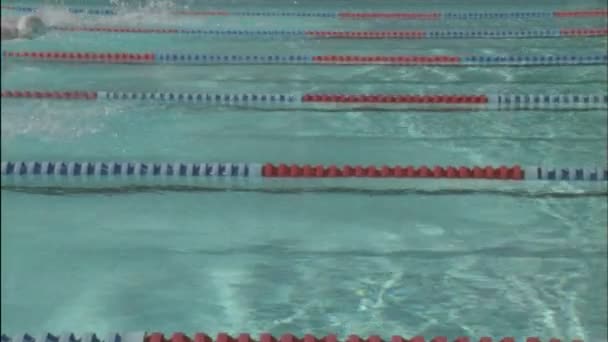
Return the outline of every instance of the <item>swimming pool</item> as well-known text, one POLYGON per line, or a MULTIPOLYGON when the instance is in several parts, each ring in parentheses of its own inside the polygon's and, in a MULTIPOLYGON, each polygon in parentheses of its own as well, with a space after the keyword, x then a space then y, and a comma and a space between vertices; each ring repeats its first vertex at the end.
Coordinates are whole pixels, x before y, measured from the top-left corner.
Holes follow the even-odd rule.
MULTIPOLYGON (((607 225, 606 182, 566 182, 377 178, 209 178, 179 181, 167 174, 169 165, 187 164, 191 175, 195 163, 351 165, 480 166, 585 168, 585 172, 607 164, 607 116, 601 95, 606 94, 606 35, 556 37, 560 29, 605 29, 607 16, 571 16, 518 15, 485 17, 471 12, 545 13, 603 8, 602 1, 472 1, 460 7, 448 1, 390 1, 372 5, 361 2, 299 1, 279 4, 260 0, 253 2, 183 2, 108 15, 70 14, 66 9, 45 9, 42 16, 54 26, 186 30, 175 33, 52 31, 37 40, 3 42, 2 49, 10 52, 153 53, 155 63, 136 65, 112 57, 113 64, 67 57, 60 62, 2 56, 2 161, 54 161, 67 163, 73 176, 75 162, 122 163, 163 163, 162 180, 125 178, 126 171, 111 179, 102 176, 100 163, 90 177, 54 175, 42 180, 30 168, 23 177, 2 177, 2 333, 86 331, 207 331, 335 334, 517 336, 535 336, 606 341, 607 225), (287 34, 280 31, 359 32, 424 32, 424 38, 404 34, 390 39, 349 39, 287 34), (95 91, 95 102, 67 97, 41 99, 7 96, 4 91, 95 91), (440 18, 339 18, 331 14, 342 12, 442 12, 440 18), (309 105, 301 101, 307 94, 388 95, 388 103, 337 100, 309 105), (486 96, 489 101, 462 107, 460 102, 391 102, 395 96, 453 96, 486 96), (369 60, 360 56, 438 56, 455 57, 470 64, 442 65, 427 59, 369 60), (218 16, 155 14, 158 7, 178 11, 187 6, 189 11, 225 11, 234 14, 218 16), (531 105, 497 107, 498 96, 520 96, 531 105), (339 65, 313 62, 312 56, 358 56, 339 65), (531 106, 536 95, 566 96, 541 108, 531 106), (525 32, 521 36, 471 37, 474 32, 525 32), (219 101, 187 101, 187 94, 221 95, 219 101), (268 102, 252 104, 250 94, 267 94, 268 102), (597 107, 582 105, 584 95, 593 104, 593 95, 600 94, 597 107), (263 16, 266 11, 301 15, 263 16), (549 62, 549 56, 567 56, 566 60, 549 62), (205 35, 196 30, 224 32, 205 35), (254 64, 253 56, 267 58, 254 64), (164 100, 149 94, 167 94, 164 100), (573 94, 582 96, 575 106, 573 94)), ((39 6, 35 1, 6 1, 4 6, 39 6)), ((79 2, 64 1, 65 6, 90 10, 79 2)), ((22 12, 3 8, 2 17, 22 12)))

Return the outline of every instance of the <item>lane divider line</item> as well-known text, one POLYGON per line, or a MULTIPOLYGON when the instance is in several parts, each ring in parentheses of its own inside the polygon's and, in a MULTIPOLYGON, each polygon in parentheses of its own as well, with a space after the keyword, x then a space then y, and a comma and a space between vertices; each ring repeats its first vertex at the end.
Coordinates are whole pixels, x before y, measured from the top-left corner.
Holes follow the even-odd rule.
POLYGON ((496 55, 492 56, 476 55, 408 55, 386 56, 344 55, 225 55, 197 53, 152 52, 142 53, 112 52, 83 52, 47 51, 3 51, 1 55, 5 58, 33 61, 75 63, 139 64, 207 65, 212 64, 308 64, 331 65, 415 65, 438 66, 478 66, 482 65, 491 66, 509 66, 604 65, 608 64, 608 54, 570 55, 496 55))
MULTIPOLYGON (((175 15, 190 16, 233 16, 256 17, 292 17, 325 18, 353 20, 487 20, 510 19, 532 19, 555 18, 583 18, 604 17, 608 16, 608 9, 592 9, 588 10, 520 11, 506 11, 502 12, 490 11, 451 11, 441 12, 437 11, 429 12, 332 12, 328 11, 322 12, 294 11, 238 11, 216 10, 181 10, 170 12, 175 15)), ((110 8, 86 8, 68 7, 67 10, 71 13, 76 14, 99 15, 117 15, 118 12, 110 8)), ((24 12, 36 12, 38 7, 1 5, 2 9, 24 12)))
POLYGON ((341 39, 359 39, 363 40, 374 39, 516 39, 575 37, 599 37, 608 36, 608 28, 604 27, 592 28, 537 29, 506 29, 460 30, 456 29, 444 30, 355 31, 329 31, 307 30, 225 30, 158 28, 113 27, 63 26, 53 26, 49 29, 61 31, 84 32, 103 32, 149 34, 174 34, 195 35, 207 37, 222 38, 279 38, 286 39, 290 38, 341 39))
POLYGON ((325 165, 273 163, 221 163, 149 162, 114 162, 48 161, 2 161, 0 165, 0 173, 3 177, 56 176, 68 178, 77 177, 121 177, 125 176, 140 177, 218 177, 311 178, 434 178, 512 180, 520 181, 529 180, 570 181, 608 181, 608 167, 546 167, 542 166, 524 167, 519 165, 507 166, 476 166, 472 167, 458 166, 422 166, 400 165, 394 166, 338 165, 325 165))
POLYGON ((143 103, 175 103, 248 107, 317 109, 321 110, 338 109, 346 110, 355 108, 376 109, 412 109, 437 111, 448 110, 595 110, 608 108, 608 94, 468 94, 464 95, 436 94, 339 94, 314 93, 294 94, 284 93, 208 93, 186 92, 134 92, 112 91, 49 91, 27 90, 2 90, 1 95, 2 99, 41 100, 48 99, 59 100, 115 101, 119 102, 132 101, 143 103))
MULTIPOLYGON (((394 335, 388 339, 384 339, 380 336, 374 335, 367 338, 356 335, 350 335, 340 340, 336 335, 316 336, 308 334, 300 338, 290 333, 279 336, 274 336, 268 333, 261 333, 257 339, 252 338, 250 334, 244 333, 234 336, 224 333, 218 333, 214 339, 205 333, 196 333, 190 336, 180 332, 176 332, 169 336, 156 332, 142 332, 140 333, 112 333, 105 335, 98 335, 91 333, 78 336, 73 333, 67 333, 60 335, 55 335, 48 333, 35 337, 28 334, 19 334, 12 337, 3 334, 0 342, 118 342, 122 341, 127 342, 423 342, 427 341, 423 336, 416 336, 409 338, 394 335)), ((515 338, 510 337, 498 338, 494 340, 490 337, 457 337, 453 339, 443 336, 428 338, 429 342, 469 342, 473 341, 486 342, 516 342, 515 338)), ((533 337, 527 337, 525 342, 541 342, 541 338, 533 337)), ((544 341, 557 342, 568 341, 554 338, 542 340, 544 341)), ((571 342, 584 342, 579 339, 572 339, 571 342)))

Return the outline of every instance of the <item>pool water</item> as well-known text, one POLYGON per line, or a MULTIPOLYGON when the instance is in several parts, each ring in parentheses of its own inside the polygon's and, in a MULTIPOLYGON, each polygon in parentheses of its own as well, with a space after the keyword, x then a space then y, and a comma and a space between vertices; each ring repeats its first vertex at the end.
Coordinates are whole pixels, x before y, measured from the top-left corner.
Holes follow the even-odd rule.
MULTIPOLYGON (((30 189, 3 187, 1 194, 1 324, 3 333, 59 331, 205 331, 337 334, 521 336, 581 338, 587 341, 607 341, 607 184, 593 186, 557 183, 543 186, 526 183, 511 192, 512 184, 498 182, 480 191, 420 191, 409 182, 410 191, 347 190, 328 187, 299 188, 296 182, 259 181, 255 186, 229 191, 199 188, 30 189), (523 191, 537 186, 542 192, 523 191)), ((604 111, 426 112, 268 110, 171 104, 2 99, 1 160, 42 160, 279 162, 320 164, 507 165, 607 165, 608 114, 604 111)), ((607 66, 478 67, 277 65, 149 66, 40 63, 2 59, 2 89, 236 92, 421 93, 606 93, 607 66)), ((237 29, 394 30, 401 29, 606 27, 606 18, 419 21, 346 21, 328 18, 175 17, 155 10, 187 6, 191 9, 333 11, 345 10, 408 11, 494 11, 592 9, 606 7, 602 1, 472 1, 459 5, 449 1, 330 2, 307 0, 279 1, 153 3, 109 17, 75 16, 58 7, 46 8, 40 14, 50 24, 237 29)), ((458 54, 604 54, 608 45, 607 38, 402 40, 335 40, 291 39, 239 40, 180 35, 70 32, 51 32, 35 40, 2 42, 2 49, 11 51, 188 52, 223 54, 458 54)), ((3 18, 17 15, 14 11, 3 10, 3 18)), ((63 1, 66 6, 81 6, 80 2, 63 1)), ((9 5, 41 3, 5 1, 9 5)), ((98 0, 87 5, 109 6, 98 0)))

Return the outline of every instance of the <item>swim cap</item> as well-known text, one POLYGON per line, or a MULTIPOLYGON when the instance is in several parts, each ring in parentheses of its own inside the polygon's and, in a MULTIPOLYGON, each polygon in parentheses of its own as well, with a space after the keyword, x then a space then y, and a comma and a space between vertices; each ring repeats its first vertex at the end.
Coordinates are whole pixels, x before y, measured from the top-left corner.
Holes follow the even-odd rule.
POLYGON ((19 19, 17 24, 17 28, 18 32, 20 38, 32 38, 38 36, 42 34, 46 31, 46 26, 42 20, 38 16, 29 15, 28 16, 24 16, 19 19))

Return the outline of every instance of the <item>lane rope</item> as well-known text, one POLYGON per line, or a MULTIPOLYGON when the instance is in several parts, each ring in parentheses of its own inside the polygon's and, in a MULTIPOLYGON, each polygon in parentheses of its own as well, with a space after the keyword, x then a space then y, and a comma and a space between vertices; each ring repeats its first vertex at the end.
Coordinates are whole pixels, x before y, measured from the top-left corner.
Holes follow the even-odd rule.
MULTIPOLYGON (((169 336, 159 333, 112 333, 105 335, 98 335, 90 333, 78 336, 73 333, 65 333, 61 335, 55 335, 47 333, 40 336, 34 336, 27 334, 19 334, 12 337, 3 334, 0 342, 118 342, 122 341, 127 342, 343 342, 440 342, 469 342, 473 341, 486 342, 516 342, 516 338, 510 337, 499 338, 483 337, 476 338, 470 337, 457 337, 453 339, 443 336, 426 339, 422 336, 416 336, 409 338, 394 335, 388 339, 375 335, 366 338, 355 335, 349 335, 343 339, 339 339, 336 335, 328 335, 321 337, 310 335, 305 335, 299 338, 289 333, 278 336, 274 336, 268 333, 261 333, 258 339, 253 339, 250 334, 244 333, 234 336, 224 333, 220 333, 214 338, 204 333, 196 333, 190 336, 180 332, 176 332, 169 336)), ((542 342, 539 337, 527 337, 525 342, 542 342)), ((567 341, 554 338, 542 341, 558 342, 567 341)), ((579 339, 574 339, 570 342, 584 342, 579 339)))
POLYGON ((294 94, 286 93, 207 93, 185 92, 137 92, 109 91, 49 91, 27 90, 3 90, 0 95, 4 99, 35 99, 105 101, 152 103, 173 103, 251 107, 319 109, 343 109, 364 108, 438 110, 579 110, 595 110, 608 108, 608 94, 470 94, 462 95, 424 94, 337 94, 315 93, 294 94))
MULTIPOLYGON (((510 19, 532 19, 555 18, 583 18, 604 17, 608 16, 608 9, 591 9, 587 10, 519 11, 506 11, 502 12, 490 11, 449 11, 441 12, 437 11, 429 12, 352 12, 348 11, 340 12, 325 11, 321 12, 299 11, 238 11, 216 10, 185 10, 171 11, 173 15, 194 16, 233 16, 256 17, 293 17, 328 18, 350 20, 487 20, 510 19)), ((117 11, 110 8, 85 8, 67 7, 68 11, 73 14, 102 15, 118 15, 117 11)), ((34 7, 1 5, 2 9, 31 13, 36 11, 40 8, 34 7)))
POLYGON ((152 178, 156 177, 191 178, 211 177, 268 178, 429 178, 512 180, 520 181, 535 180, 560 181, 608 181, 608 167, 547 167, 543 166, 523 167, 519 165, 507 166, 476 166, 472 167, 458 166, 414 166, 408 165, 386 166, 346 165, 342 166, 332 165, 253 163, 223 163, 149 162, 115 162, 47 161, 2 161, 0 169, 0 173, 4 178, 13 177, 21 178, 36 177, 56 177, 69 178, 82 177, 107 178, 117 177, 152 178))
POLYGON ((228 55, 196 53, 162 52, 132 53, 124 52, 93 52, 37 51, 2 51, 3 58, 33 61, 75 63, 137 64, 205 65, 210 64, 308 64, 331 65, 403 65, 448 66, 540 66, 604 65, 608 64, 608 54, 566 55, 485 55, 402 55, 392 56, 340 55, 277 55, 273 54, 265 55, 258 54, 250 55, 228 55))
MULTIPOLYGON (((19 334, 13 337, 2 335, 2 342, 118 342, 122 341, 129 342, 341 342, 427 342, 469 342, 473 341, 486 342, 515 342, 516 338, 508 337, 501 338, 481 337, 477 338, 467 337, 459 337, 452 339, 442 336, 426 339, 422 336, 415 336, 408 339, 401 336, 393 336, 386 340, 376 335, 366 338, 355 335, 349 335, 343 339, 339 339, 336 335, 329 335, 322 337, 317 337, 313 335, 305 335, 299 338, 289 333, 276 337, 267 333, 260 334, 258 339, 253 339, 250 334, 245 333, 235 336, 220 332, 215 339, 204 333, 196 333, 192 336, 178 332, 166 337, 161 333, 112 333, 105 335, 98 335, 91 333, 78 336, 72 333, 67 333, 60 335, 46 334, 34 337, 28 334, 19 334)), ((539 337, 527 337, 525 342, 542 342, 539 337)), ((550 342, 558 342, 567 341, 551 337, 550 342)), ((578 339, 574 339, 570 342, 584 342, 578 339)))
POLYGON ((457 29, 443 30, 402 30, 380 31, 337 31, 297 30, 235 30, 195 29, 161 28, 112 27, 64 26, 51 26, 50 29, 59 31, 88 32, 134 33, 141 34, 178 34, 217 38, 243 38, 247 39, 260 38, 291 39, 295 38, 322 39, 445 39, 514 39, 581 37, 599 37, 608 36, 608 28, 604 27, 592 28, 532 29, 489 29, 461 30, 457 29))

